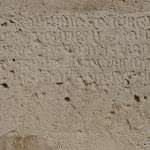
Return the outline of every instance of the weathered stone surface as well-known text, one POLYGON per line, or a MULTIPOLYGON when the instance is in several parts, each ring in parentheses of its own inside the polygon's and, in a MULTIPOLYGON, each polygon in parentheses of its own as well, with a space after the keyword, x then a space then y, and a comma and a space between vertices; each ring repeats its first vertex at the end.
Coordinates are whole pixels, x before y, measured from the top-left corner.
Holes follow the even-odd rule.
POLYGON ((1 5, 0 16, 0 150, 86 150, 124 150, 128 149, 139 150, 150 148, 150 132, 149 128, 150 124, 150 105, 149 101, 150 91, 149 87, 150 83, 150 11, 148 11, 149 1, 137 2, 133 2, 134 6, 128 7, 131 1, 114 1, 110 3, 107 1, 82 1, 80 7, 77 2, 70 2, 70 7, 68 1, 63 1, 59 3, 44 0, 41 9, 37 10, 39 4, 29 6, 31 2, 27 1, 22 3, 22 9, 20 3, 16 7, 14 0, 9 7, 7 1, 0 1, 1 5), (25 4, 34 9, 29 8, 25 11, 25 4), (136 12, 142 9, 138 6, 144 7, 142 12, 136 12), (120 7, 123 7, 122 12, 124 13, 119 13, 120 7), (43 10, 50 10, 44 13, 40 11, 43 10), (47 9, 52 5, 52 10, 47 9), (112 10, 109 8, 114 4, 112 10), (117 8, 116 3, 120 5, 117 8), (63 10, 66 5, 66 11, 63 10), (10 9, 11 5, 13 10, 10 9))

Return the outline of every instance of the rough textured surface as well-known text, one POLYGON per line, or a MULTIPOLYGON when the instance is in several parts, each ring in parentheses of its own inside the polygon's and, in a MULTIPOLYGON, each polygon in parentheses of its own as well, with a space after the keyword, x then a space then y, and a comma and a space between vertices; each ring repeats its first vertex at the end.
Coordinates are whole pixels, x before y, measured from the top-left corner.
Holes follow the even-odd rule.
POLYGON ((137 12, 141 12, 150 10, 150 0, 0 0, 0 8, 1 12, 3 12, 7 10, 9 11, 22 12, 26 11, 27 12, 31 14, 29 15, 34 15, 38 14, 43 15, 49 15, 53 13, 68 11, 71 12, 75 12, 80 11, 78 12, 87 11, 100 10, 104 11, 108 10, 109 11, 116 11, 120 13, 124 12, 126 13, 137 12))
POLYGON ((52 0, 20 1, 0 0, 0 7, 0 150, 111 150, 146 150, 150 149, 150 81, 150 13, 149 9, 150 5, 150 1, 130 0, 110 0, 76 1, 62 0, 64 1, 52 0))

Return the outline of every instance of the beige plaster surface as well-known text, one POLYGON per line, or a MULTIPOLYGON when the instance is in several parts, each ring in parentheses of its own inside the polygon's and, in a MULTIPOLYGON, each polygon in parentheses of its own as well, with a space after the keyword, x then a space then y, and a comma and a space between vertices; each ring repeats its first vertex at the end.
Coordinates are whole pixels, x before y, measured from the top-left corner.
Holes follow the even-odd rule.
POLYGON ((0 0, 0 150, 150 150, 150 39, 150 0, 92 0, 54 0, 0 0))

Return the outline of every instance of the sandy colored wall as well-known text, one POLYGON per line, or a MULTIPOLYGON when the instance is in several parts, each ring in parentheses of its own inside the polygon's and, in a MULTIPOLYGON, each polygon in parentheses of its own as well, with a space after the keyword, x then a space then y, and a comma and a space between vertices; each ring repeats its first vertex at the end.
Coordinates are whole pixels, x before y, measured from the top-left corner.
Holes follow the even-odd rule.
POLYGON ((55 0, 31 1, 15 0, 1 0, 0 3, 0 150, 128 150, 150 150, 150 66, 150 1, 130 0, 111 0, 91 1, 87 0, 81 1, 65 0, 61 1, 55 0))

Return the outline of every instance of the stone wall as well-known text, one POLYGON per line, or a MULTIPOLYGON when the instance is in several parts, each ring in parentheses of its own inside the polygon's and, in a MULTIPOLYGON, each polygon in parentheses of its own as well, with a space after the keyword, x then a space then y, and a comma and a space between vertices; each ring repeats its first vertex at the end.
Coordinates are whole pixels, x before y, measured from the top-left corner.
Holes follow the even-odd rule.
POLYGON ((1 0, 0 3, 0 150, 111 150, 146 150, 150 149, 150 97, 150 10, 150 1, 128 0, 113 0, 75 1, 68 0, 58 1, 49 0, 37 1, 19 1, 1 0))

